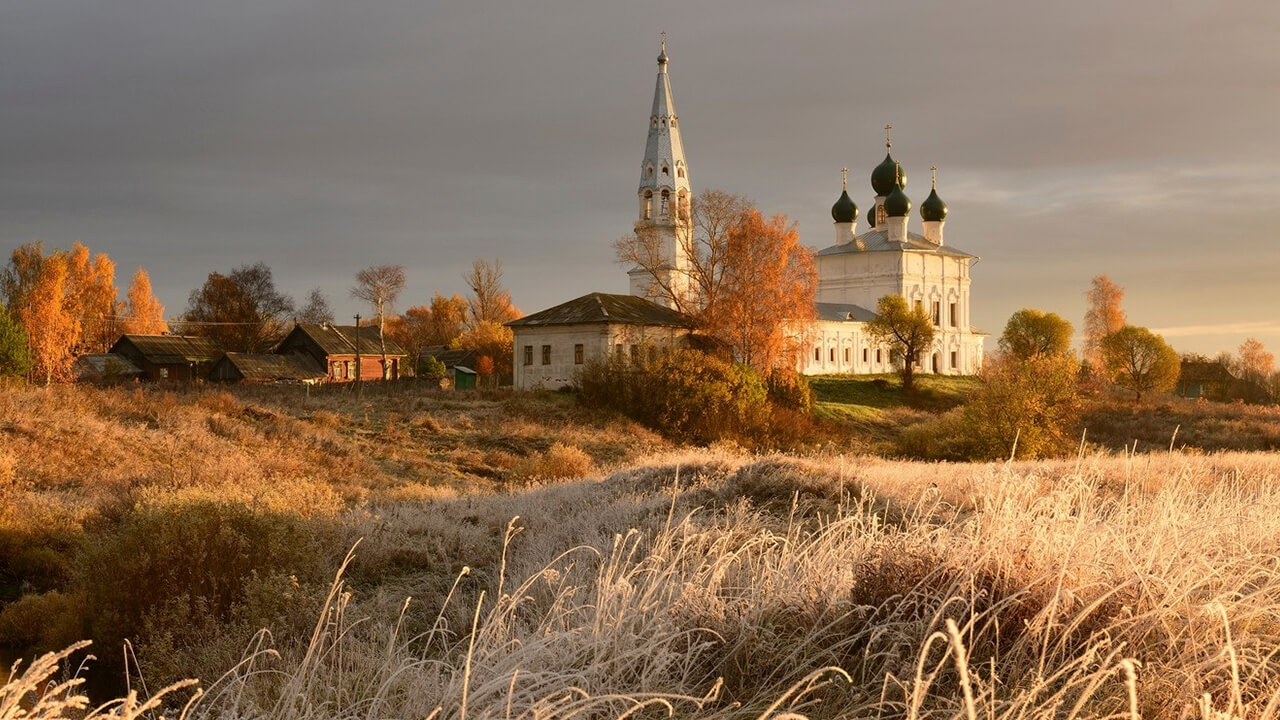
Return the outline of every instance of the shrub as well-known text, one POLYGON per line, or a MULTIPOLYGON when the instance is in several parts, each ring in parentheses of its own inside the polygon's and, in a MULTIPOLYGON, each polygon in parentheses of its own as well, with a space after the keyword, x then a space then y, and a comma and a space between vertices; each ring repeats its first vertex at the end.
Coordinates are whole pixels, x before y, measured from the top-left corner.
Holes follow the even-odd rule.
POLYGON ((590 473, 594 466, 591 457, 578 447, 556 442, 544 453, 536 453, 516 463, 511 472, 512 479, 528 482, 536 480, 564 480, 581 478, 590 473))
POLYGON ((707 444, 720 439, 739 439, 755 444, 767 426, 769 410, 766 385, 759 376, 743 365, 730 363, 702 352, 686 349, 672 349, 657 354, 652 360, 633 363, 617 358, 586 366, 578 378, 582 401, 589 405, 614 409, 671 437, 699 444, 707 444))
POLYGON ((775 368, 769 375, 767 385, 769 400, 776 405, 805 413, 811 412, 814 400, 812 389, 807 378, 796 370, 789 368, 775 368))
POLYGON ((442 361, 433 356, 427 356, 421 361, 419 369, 419 375, 422 379, 438 383, 446 374, 447 370, 442 361))
POLYGON ((1017 457, 1024 459, 1059 456, 1070 452, 1076 446, 1082 409, 1082 394, 1078 383, 1079 363, 1070 355, 1035 355, 1026 359, 1004 354, 985 362, 981 375, 984 382, 961 412, 959 430, 972 459, 1006 459, 1016 451, 1017 457))

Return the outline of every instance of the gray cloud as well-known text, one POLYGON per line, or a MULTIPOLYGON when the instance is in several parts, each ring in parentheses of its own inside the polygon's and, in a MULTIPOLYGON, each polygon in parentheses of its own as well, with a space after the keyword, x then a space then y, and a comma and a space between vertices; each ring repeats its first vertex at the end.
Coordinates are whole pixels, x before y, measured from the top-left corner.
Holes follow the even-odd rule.
MULTIPOLYGON (((673 83, 695 185, 748 193, 765 211, 789 213, 810 245, 826 245, 840 166, 850 165, 854 199, 865 208, 872 194, 865 178, 883 153, 881 126, 895 125, 895 153, 911 174, 908 192, 920 202, 932 163, 940 166, 940 193, 952 207, 947 239, 985 258, 975 269, 976 321, 995 332, 1019 306, 1043 307, 1079 319, 1088 278, 1104 272, 1128 289, 1127 306, 1133 321, 1168 329, 1235 323, 1280 348, 1272 321, 1279 250, 1273 244, 1280 152, 1273 127, 1280 105, 1272 80, 1280 71, 1280 6, 1254 2, 949 2, 733 4, 458 3, 220 0, 216 2, 8 0, 0 15, 0 251, 35 238, 64 248, 79 239, 117 259, 123 276, 144 264, 172 313, 208 272, 262 259, 296 296, 320 284, 345 314, 357 309, 346 296, 353 271, 375 262, 404 262, 410 269, 409 303, 463 289, 459 276, 473 257, 501 257, 518 304, 530 311, 593 289, 622 291, 626 283, 607 246, 631 224, 659 30, 669 31, 673 83)), ((1178 333, 1180 349, 1211 351, 1239 343, 1236 335, 1178 333)))

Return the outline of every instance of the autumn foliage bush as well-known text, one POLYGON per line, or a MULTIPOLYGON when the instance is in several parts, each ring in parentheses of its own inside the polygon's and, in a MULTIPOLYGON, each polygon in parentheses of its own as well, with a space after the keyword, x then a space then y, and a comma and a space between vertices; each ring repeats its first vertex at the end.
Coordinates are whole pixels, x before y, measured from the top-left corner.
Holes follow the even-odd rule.
POLYGON ((724 438, 754 443, 763 434, 769 415, 768 391, 765 382, 748 368, 696 350, 671 349, 634 362, 615 357, 605 361, 586 365, 577 378, 583 402, 590 406, 616 410, 672 438, 704 445, 724 438))

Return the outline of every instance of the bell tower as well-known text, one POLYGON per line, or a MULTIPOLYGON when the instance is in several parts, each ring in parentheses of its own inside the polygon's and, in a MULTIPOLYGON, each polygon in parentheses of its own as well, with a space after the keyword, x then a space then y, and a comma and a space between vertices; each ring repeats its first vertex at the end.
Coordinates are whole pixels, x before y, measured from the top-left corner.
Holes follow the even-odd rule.
POLYGON ((629 272, 630 294, 644 297, 667 306, 675 305, 668 296, 690 297, 689 254, 692 231, 690 208, 692 195, 678 117, 675 111, 668 71, 668 57, 665 50, 665 33, 663 33, 656 83, 638 189, 638 215, 634 230, 657 272, 637 267, 629 272))

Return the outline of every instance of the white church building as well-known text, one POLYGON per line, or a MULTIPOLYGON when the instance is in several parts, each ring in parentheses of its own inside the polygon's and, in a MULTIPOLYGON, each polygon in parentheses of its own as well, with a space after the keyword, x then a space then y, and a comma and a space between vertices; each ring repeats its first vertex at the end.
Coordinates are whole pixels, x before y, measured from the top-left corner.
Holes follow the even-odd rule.
MULTIPOLYGON (((879 298, 895 293, 930 314, 936 327, 933 343, 916 361, 920 373, 975 374, 981 366, 985 333, 970 326, 970 268, 979 258, 943 242, 947 207, 936 194, 936 168, 932 190, 920 207, 921 233, 909 231, 911 203, 906 193, 907 174, 889 153, 870 175, 876 198, 867 218, 868 228, 857 232, 859 210, 848 194, 846 170, 844 188, 832 210, 835 243, 815 253, 818 275, 817 318, 804 337, 796 369, 808 375, 887 373, 897 369, 887 348, 877 345, 866 331, 879 298)), ((690 293, 688 243, 678 241, 693 230, 688 220, 692 189, 679 121, 674 107, 664 42, 658 61, 658 72, 638 190, 638 216, 634 229, 655 238, 663 259, 661 272, 656 275, 637 267, 629 272, 630 295, 592 293, 509 323, 514 333, 514 382, 516 389, 557 388, 572 384, 580 366, 613 353, 623 357, 635 356, 643 347, 681 343, 693 324, 660 302, 665 293, 690 293)))

